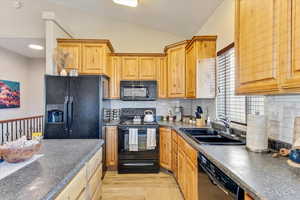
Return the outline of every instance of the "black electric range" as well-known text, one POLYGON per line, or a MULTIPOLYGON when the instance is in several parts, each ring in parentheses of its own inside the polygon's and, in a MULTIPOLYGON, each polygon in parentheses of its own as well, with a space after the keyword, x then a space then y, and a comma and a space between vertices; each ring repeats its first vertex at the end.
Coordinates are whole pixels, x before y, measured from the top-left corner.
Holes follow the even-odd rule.
POLYGON ((152 110, 155 120, 156 108, 121 108, 120 122, 118 126, 118 173, 159 173, 159 133, 158 129, 159 125, 156 121, 150 122, 143 122, 145 110, 152 110), (137 133, 138 148, 134 150, 131 149, 130 146, 131 145, 129 140, 132 129, 136 129, 137 133), (156 146, 150 149, 147 144, 147 134, 150 128, 153 131, 155 131, 155 140, 156 146), (135 121, 137 117, 141 121, 135 121))

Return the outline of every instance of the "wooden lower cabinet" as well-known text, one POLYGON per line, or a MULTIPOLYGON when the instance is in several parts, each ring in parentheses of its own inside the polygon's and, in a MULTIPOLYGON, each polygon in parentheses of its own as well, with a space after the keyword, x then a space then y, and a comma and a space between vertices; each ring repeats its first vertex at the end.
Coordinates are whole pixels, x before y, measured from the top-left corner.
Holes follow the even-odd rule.
POLYGON ((84 166, 70 182, 61 192, 55 199, 56 200, 88 200, 92 199, 99 200, 101 199, 101 187, 102 179, 101 181, 102 171, 102 147, 99 151, 94 154, 94 155, 84 166), (93 198, 94 195, 97 198, 93 198))
POLYGON ((181 190, 184 196, 185 200, 198 200, 198 170, 197 159, 194 159, 194 155, 196 155, 197 151, 192 148, 184 139, 179 136, 178 135, 177 157, 178 161, 177 162, 177 177, 175 174, 175 177, 177 180, 181 190), (189 152, 189 154, 186 153, 189 152))
POLYGON ((159 129, 160 135, 160 166, 166 169, 171 170, 172 166, 172 133, 170 128, 165 128, 163 127, 159 129))
POLYGON ((172 157, 171 161, 172 165, 171 164, 172 171, 176 179, 178 176, 178 145, 176 140, 174 138, 173 140, 173 135, 176 134, 176 135, 178 134, 174 131, 172 131, 172 157))
POLYGON ((117 170, 118 160, 118 130, 117 126, 107 126, 106 129, 106 138, 105 136, 106 144, 106 166, 108 170, 117 170))

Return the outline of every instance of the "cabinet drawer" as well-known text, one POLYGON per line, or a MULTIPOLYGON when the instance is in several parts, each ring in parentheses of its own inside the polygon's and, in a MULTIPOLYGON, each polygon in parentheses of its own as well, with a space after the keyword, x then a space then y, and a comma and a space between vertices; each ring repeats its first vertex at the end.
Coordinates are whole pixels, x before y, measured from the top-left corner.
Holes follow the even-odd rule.
POLYGON ((197 151, 190 145, 180 136, 178 136, 178 149, 180 148, 186 155, 186 156, 190 158, 193 163, 196 162, 197 162, 197 151))
POLYGON ((80 171, 71 181, 66 187, 58 196, 55 200, 76 200, 84 189, 85 189, 86 185, 86 166, 84 166, 80 171))
POLYGON ((102 148, 97 152, 95 154, 87 164, 87 176, 88 180, 90 179, 95 172, 95 170, 99 167, 102 162, 102 148))
POLYGON ((186 154, 191 160, 193 163, 197 163, 197 151, 191 146, 186 142, 185 144, 185 148, 184 150, 186 154))
POLYGON ((101 181, 102 173, 102 165, 100 165, 96 170, 89 182, 88 184, 89 194, 92 198, 93 197, 98 188, 99 186, 100 188, 100 184, 102 180, 101 181))

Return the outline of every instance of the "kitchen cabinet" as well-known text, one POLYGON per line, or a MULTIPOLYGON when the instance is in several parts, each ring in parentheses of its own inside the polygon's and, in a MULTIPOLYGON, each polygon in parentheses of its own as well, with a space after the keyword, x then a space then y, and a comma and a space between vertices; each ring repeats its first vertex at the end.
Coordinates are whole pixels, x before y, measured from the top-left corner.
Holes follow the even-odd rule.
POLYGON ((177 135, 176 131, 173 131, 172 129, 172 152, 171 165, 171 169, 176 179, 178 178, 178 150, 177 135))
POLYGON ((177 179, 182 192, 186 200, 197 200, 198 198, 198 166, 197 155, 197 151, 191 146, 180 136, 178 136, 178 179, 177 179))
MULTIPOLYGON (((272 1, 266 0, 257 1, 249 0, 236 0, 236 11, 235 20, 236 30, 235 47, 236 69, 236 94, 265 94, 278 93, 280 88, 279 83, 279 68, 280 62, 278 62, 278 55, 280 46, 278 41, 279 39, 279 32, 280 18, 278 10, 283 2, 276 0, 272 1)), ((286 52, 280 52, 286 54, 286 52)))
POLYGON ((121 73, 122 61, 121 57, 117 56, 111 56, 111 60, 109 70, 110 81, 109 85, 110 91, 110 95, 109 95, 111 99, 119 99, 120 97, 120 85, 121 73))
POLYGON ((96 200, 101 199, 101 192, 102 182, 101 178, 102 174, 102 147, 101 149, 97 151, 91 159, 86 163, 84 165, 82 168, 75 176, 65 187, 58 195, 55 199, 56 200, 77 200, 98 199, 96 200), (94 198, 91 197, 96 197, 94 198))
POLYGON ((121 79, 124 80, 138 80, 139 78, 139 60, 137 56, 125 56, 123 57, 122 58, 122 72, 121 79))
POLYGON ((58 45, 58 49, 62 50, 65 53, 69 53, 72 59, 72 61, 65 67, 68 71, 72 69, 77 69, 80 73, 82 69, 81 68, 82 65, 81 60, 81 51, 82 53, 81 43, 79 42, 59 42, 58 45))
POLYGON ((107 55, 106 49, 106 45, 104 44, 97 44, 91 43, 93 44, 86 43, 88 44, 83 43, 82 46, 82 61, 83 59, 82 66, 82 73, 87 74, 107 74, 106 70, 107 70, 108 67, 106 67, 108 63, 107 62, 106 53, 107 55))
POLYGON ((168 82, 167 75, 168 71, 167 64, 167 58, 165 57, 161 57, 157 58, 157 77, 156 79, 158 83, 158 97, 161 98, 167 98, 168 96, 167 92, 168 82))
POLYGON ((172 134, 171 129, 162 127, 163 128, 159 128, 160 134, 160 166, 168 170, 171 170, 172 160, 172 134))
POLYGON ((117 126, 107 126, 106 129, 106 134, 105 138, 106 142, 106 166, 108 170, 117 170, 118 162, 118 140, 118 131, 117 126))
POLYGON ((156 63, 157 65, 156 59, 155 57, 139 57, 139 80, 156 80, 156 63))
POLYGON ((72 62, 67 66, 67 69, 78 69, 80 74, 89 75, 108 75, 109 60, 110 54, 114 51, 109 40, 87 39, 57 39, 58 48, 71 53, 72 62))
POLYGON ((282 79, 281 84, 283 91, 282 93, 300 93, 300 44, 299 46, 300 38, 300 0, 290 0, 288 1, 284 1, 280 2, 280 21, 281 19, 280 28, 280 38, 279 42, 280 46, 279 59, 280 59, 279 63, 281 63, 281 69, 280 73, 282 79))
POLYGON ((186 98, 215 98, 215 69, 216 47, 216 42, 217 36, 194 36, 191 41, 187 44, 186 49, 186 78, 185 76, 186 84, 186 98), (203 63, 203 65, 199 65, 199 63, 203 63), (205 85, 209 85, 209 87, 205 87, 205 85), (202 74, 198 73, 204 73, 202 74))
POLYGON ((167 52, 168 64, 168 97, 171 98, 184 98, 185 96, 185 81, 186 77, 185 72, 185 49, 187 42, 188 41, 184 41, 173 45, 167 46, 165 50, 167 52))

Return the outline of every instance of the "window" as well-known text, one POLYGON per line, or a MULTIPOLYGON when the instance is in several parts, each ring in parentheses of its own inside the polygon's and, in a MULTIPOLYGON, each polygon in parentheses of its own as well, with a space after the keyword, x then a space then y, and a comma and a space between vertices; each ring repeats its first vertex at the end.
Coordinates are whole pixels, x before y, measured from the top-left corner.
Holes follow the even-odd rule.
POLYGON ((263 115, 264 111, 264 96, 239 96, 235 95, 235 69, 234 48, 230 48, 230 49, 223 53, 218 56, 217 75, 217 96, 216 101, 217 119, 223 119, 228 118, 230 121, 243 124, 247 124, 247 114, 254 114, 258 112, 263 115))

